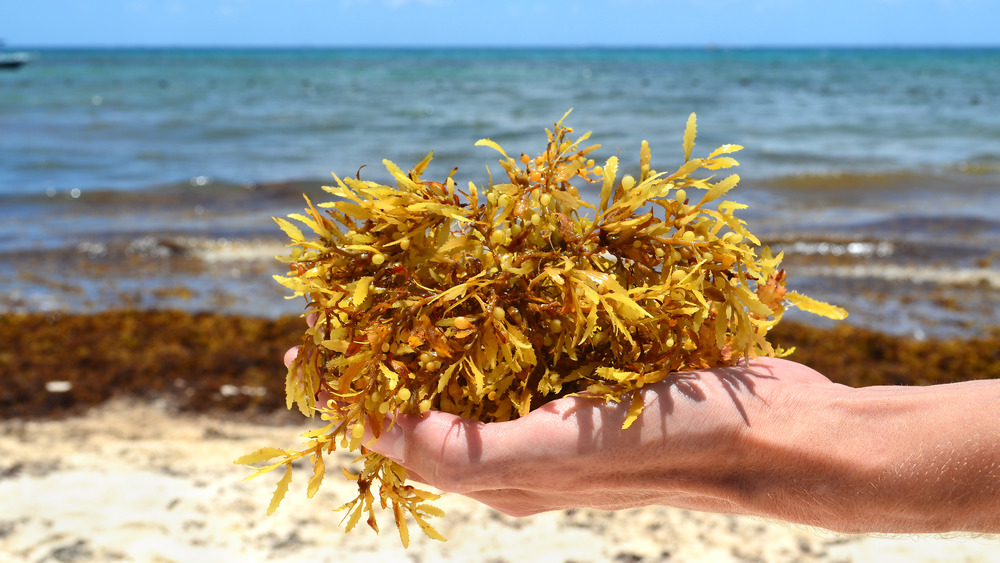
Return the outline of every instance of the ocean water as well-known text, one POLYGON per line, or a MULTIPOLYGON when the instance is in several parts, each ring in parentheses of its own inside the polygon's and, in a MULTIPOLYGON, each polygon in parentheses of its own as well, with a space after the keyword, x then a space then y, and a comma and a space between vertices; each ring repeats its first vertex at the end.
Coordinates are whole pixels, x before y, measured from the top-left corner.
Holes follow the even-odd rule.
POLYGON ((651 142, 654 169, 670 169, 682 161, 681 137, 688 114, 698 113, 697 156, 725 143, 740 143, 741 184, 732 197, 751 205, 743 216, 768 245, 784 251, 793 288, 848 307, 852 323, 890 332, 923 336, 973 335, 1000 325, 1000 102, 1000 49, 583 50, 42 50, 21 70, 0 72, 0 311, 91 311, 124 306, 218 310, 271 317, 300 311, 271 280, 282 236, 269 217, 301 210, 303 191, 317 195, 332 172, 384 181, 383 157, 407 168, 433 149, 435 159, 426 177, 443 176, 457 166, 460 183, 487 181, 487 167, 499 171, 493 151, 473 145, 488 136, 512 152, 537 153, 544 145, 544 130, 571 108, 567 123, 601 145, 597 159, 618 155, 625 169, 637 168, 640 141, 651 142))

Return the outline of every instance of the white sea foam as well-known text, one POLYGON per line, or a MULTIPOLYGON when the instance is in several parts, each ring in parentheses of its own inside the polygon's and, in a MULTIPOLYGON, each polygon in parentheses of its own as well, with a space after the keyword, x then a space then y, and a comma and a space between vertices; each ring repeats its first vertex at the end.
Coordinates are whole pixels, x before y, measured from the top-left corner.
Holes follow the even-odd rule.
POLYGON ((288 249, 282 244, 276 241, 260 240, 236 240, 223 238, 215 239, 186 239, 179 241, 193 257, 208 263, 214 263, 250 261, 271 261, 277 256, 288 254, 288 249))
POLYGON ((895 251, 895 244, 886 241, 872 242, 857 241, 845 243, 823 241, 813 242, 797 241, 786 247, 785 252, 789 254, 832 256, 873 257, 885 258, 892 255, 895 251))
POLYGON ((992 289, 1000 289, 1000 271, 987 268, 946 268, 912 265, 856 264, 852 265, 803 266, 795 268, 795 275, 802 277, 857 279, 871 279, 918 284, 932 284, 942 286, 987 286, 992 289))

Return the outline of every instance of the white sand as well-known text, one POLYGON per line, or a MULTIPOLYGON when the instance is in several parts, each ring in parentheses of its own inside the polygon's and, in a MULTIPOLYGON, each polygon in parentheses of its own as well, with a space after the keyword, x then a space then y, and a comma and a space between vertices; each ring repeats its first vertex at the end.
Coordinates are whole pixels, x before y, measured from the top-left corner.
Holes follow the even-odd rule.
POLYGON ((0 429, 0 561, 53 562, 125 561, 150 562, 238 562, 545 561, 945 561, 988 562, 1000 557, 1000 538, 922 537, 883 538, 850 536, 747 518, 656 508, 611 513, 585 510, 512 519, 454 494, 443 497, 437 504, 449 513, 432 523, 450 540, 444 544, 425 537, 411 525, 411 547, 403 551, 388 513, 381 521, 383 532, 379 536, 362 524, 348 535, 338 525, 341 514, 330 510, 353 497, 353 484, 339 477, 334 466, 315 499, 306 501, 303 486, 311 470, 303 467, 294 476, 290 493, 274 516, 264 516, 278 473, 245 482, 246 470, 231 463, 234 458, 263 446, 295 447, 298 433, 309 427, 250 424, 210 417, 173 414, 163 407, 112 403, 79 418, 46 422, 2 421, 0 429))

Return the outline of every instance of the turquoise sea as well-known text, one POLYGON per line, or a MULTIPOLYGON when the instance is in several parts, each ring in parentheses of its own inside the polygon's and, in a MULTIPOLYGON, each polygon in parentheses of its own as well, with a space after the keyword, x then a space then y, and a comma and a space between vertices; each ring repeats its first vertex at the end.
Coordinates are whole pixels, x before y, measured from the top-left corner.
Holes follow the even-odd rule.
POLYGON ((975 334, 1000 325, 1000 173, 1000 49, 346 50, 35 50, 31 62, 17 71, 0 71, 0 311, 88 311, 125 307, 219 310, 265 316, 299 312, 301 302, 287 301, 271 279, 282 236, 270 218, 302 208, 301 192, 316 193, 332 172, 384 181, 383 157, 407 168, 434 150, 429 177, 446 175, 455 166, 462 181, 486 182, 488 166, 497 171, 495 154, 473 143, 488 136, 514 153, 535 153, 544 145, 544 129, 573 107, 567 123, 603 145, 597 158, 619 155, 626 169, 637 167, 639 145, 644 138, 652 144, 654 169, 675 168, 682 160, 681 137, 688 114, 698 113, 699 134, 695 154, 726 143, 740 143, 741 185, 732 195, 751 206, 743 215, 765 242, 786 252, 790 285, 810 295, 847 306, 853 324, 920 337, 975 334))

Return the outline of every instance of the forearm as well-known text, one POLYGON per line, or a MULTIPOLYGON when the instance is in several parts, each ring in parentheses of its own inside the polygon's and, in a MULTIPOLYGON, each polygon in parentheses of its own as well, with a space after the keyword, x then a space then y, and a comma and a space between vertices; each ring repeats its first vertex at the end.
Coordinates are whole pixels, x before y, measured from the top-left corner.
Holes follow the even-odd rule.
POLYGON ((751 422, 745 440, 745 465, 734 473, 732 494, 749 512, 846 532, 889 532, 906 533, 960 531, 1000 532, 1000 381, 983 381, 921 388, 881 387, 854 389, 834 385, 807 387, 788 397, 763 397, 769 404, 760 406, 760 416, 751 422))

